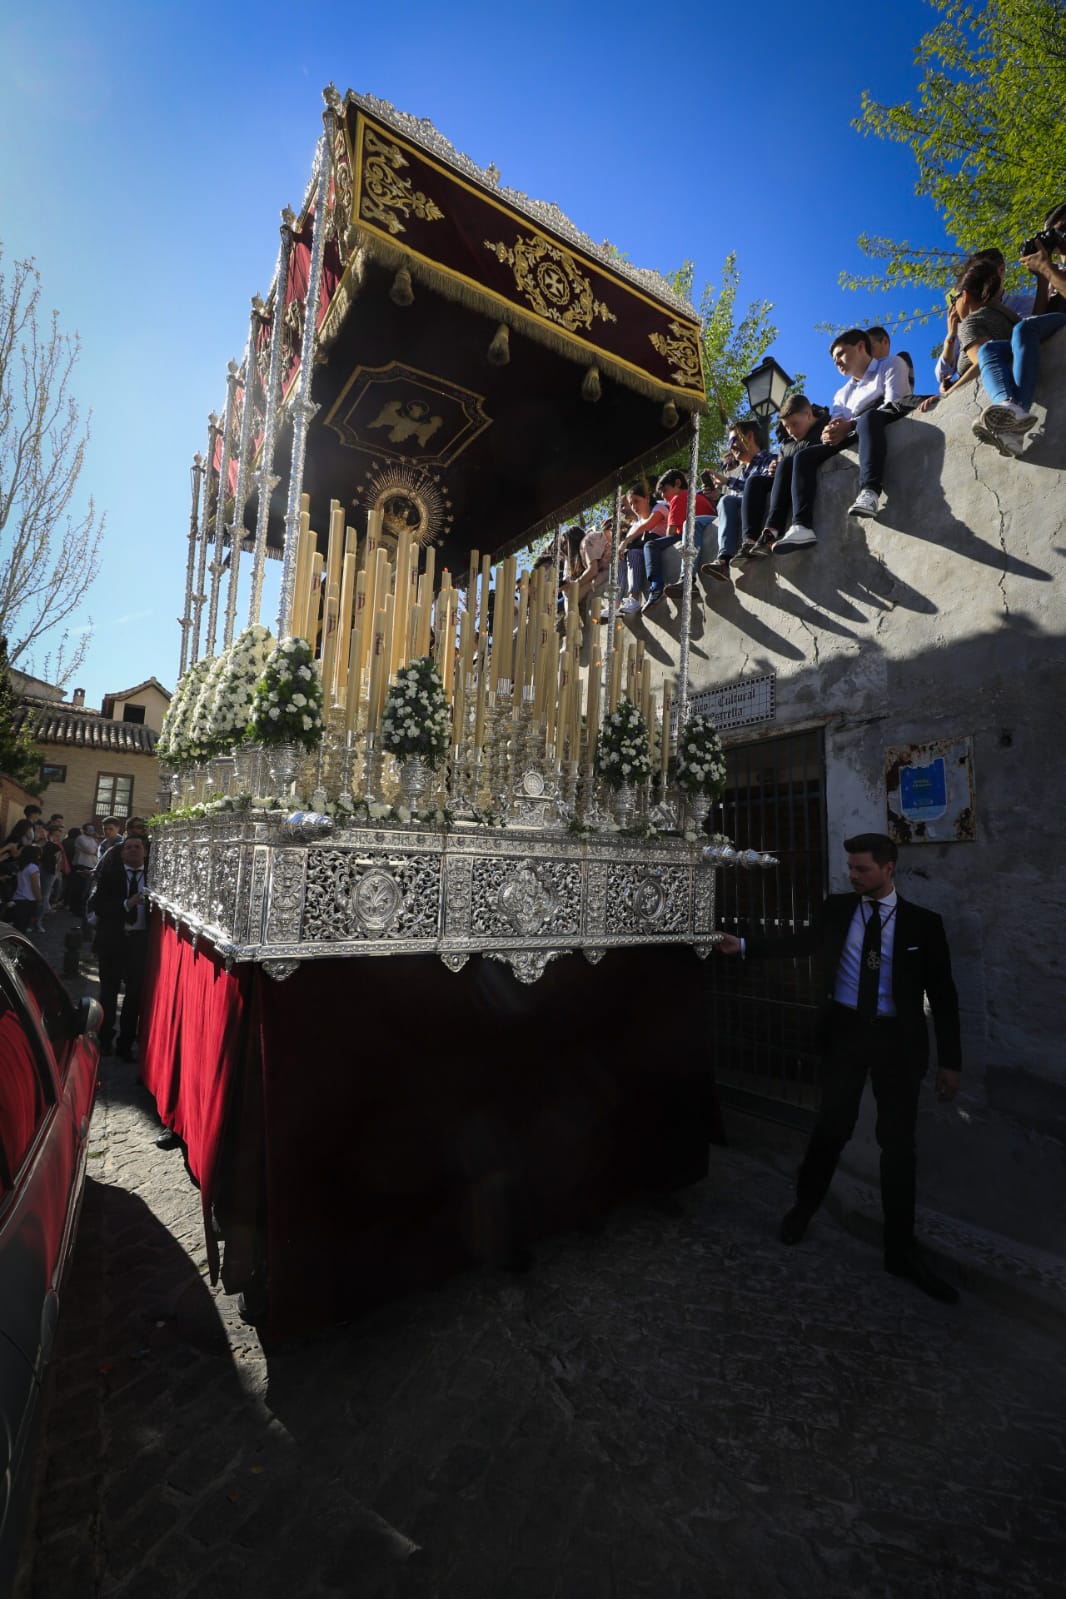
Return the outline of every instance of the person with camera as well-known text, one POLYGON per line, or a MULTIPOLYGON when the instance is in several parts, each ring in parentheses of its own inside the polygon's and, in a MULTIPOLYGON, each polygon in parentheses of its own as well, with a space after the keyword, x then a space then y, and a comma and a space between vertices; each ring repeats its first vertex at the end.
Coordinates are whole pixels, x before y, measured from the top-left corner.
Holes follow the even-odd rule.
POLYGON ((1058 220, 1021 245, 1020 263, 1039 279, 1034 314, 1017 321, 1009 339, 993 339, 981 345, 978 356, 982 382, 990 401, 976 426, 990 432, 1016 454, 1024 447, 1024 437, 1036 421, 1031 409, 1040 370, 1040 344, 1066 326, 1066 275, 1052 256, 1066 257, 1066 207, 1061 207, 1048 218, 1058 220))
POLYGON ((1016 315, 1002 295, 1002 273, 996 259, 998 252, 986 251, 969 260, 956 286, 957 295, 952 308, 958 323, 958 345, 962 353, 957 387, 979 374, 989 401, 972 428, 980 440, 994 444, 1004 455, 1020 456, 1036 419, 1031 410, 1040 368, 1040 345, 1066 325, 1066 276, 1061 263, 1066 254, 1066 206, 1060 206, 1048 215, 1046 228, 1022 244, 1019 261, 1039 280, 1030 314, 1016 315))

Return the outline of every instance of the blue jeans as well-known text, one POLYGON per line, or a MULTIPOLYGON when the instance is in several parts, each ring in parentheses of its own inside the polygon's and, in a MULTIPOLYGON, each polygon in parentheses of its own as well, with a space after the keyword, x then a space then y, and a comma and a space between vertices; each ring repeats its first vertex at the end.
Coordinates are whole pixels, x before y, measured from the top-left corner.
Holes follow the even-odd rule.
MULTIPOLYGON (((650 588, 655 593, 663 588, 662 565, 662 556, 665 550, 672 545, 680 542, 681 535, 672 533, 647 541, 643 547, 646 574, 650 588)), ((713 516, 704 515, 695 517, 694 532, 694 544, 697 560, 701 551, 705 529, 716 521, 713 516)))
POLYGON ((1000 404, 1013 403, 1030 412, 1040 368, 1039 344, 1066 325, 1066 313, 1053 312, 1024 318, 1015 325, 1010 342, 1003 340, 990 341, 981 346, 978 356, 981 379, 990 401, 1000 404))
POLYGON ((762 474, 747 478, 744 484, 742 494, 728 493, 720 499, 718 514, 718 545, 717 554, 719 559, 730 559, 738 552, 741 542, 758 538, 763 528, 772 488, 772 479, 762 474))
POLYGON ((740 495, 727 493, 723 495, 719 503, 717 522, 718 534, 717 553, 718 559, 729 559, 738 552, 741 540, 742 510, 742 500, 740 495))

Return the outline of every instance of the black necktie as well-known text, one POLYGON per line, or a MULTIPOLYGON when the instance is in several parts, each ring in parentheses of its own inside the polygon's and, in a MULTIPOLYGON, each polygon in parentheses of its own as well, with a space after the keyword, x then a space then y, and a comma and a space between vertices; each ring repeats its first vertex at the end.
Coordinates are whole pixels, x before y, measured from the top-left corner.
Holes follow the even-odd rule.
MULTIPOLYGON (((139 892, 140 872, 130 868, 130 874, 127 898, 131 899, 139 892)), ((139 906, 131 905, 126 908, 126 923, 136 923, 139 906)))
POLYGON ((860 961, 857 1003, 857 1014, 865 1020, 873 1020, 877 1015, 880 978, 882 924, 879 906, 875 903, 864 908, 864 915, 867 911, 860 961))

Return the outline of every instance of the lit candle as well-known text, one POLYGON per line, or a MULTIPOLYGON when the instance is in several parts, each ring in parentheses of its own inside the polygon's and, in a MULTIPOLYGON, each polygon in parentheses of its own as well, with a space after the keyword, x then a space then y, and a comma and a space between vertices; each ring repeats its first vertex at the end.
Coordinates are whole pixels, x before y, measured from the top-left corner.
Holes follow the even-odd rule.
POLYGON ((608 701, 608 712, 612 713, 617 710, 620 695, 622 660, 622 621, 616 620, 615 633, 610 661, 610 667, 608 701))
POLYGON ((336 586, 330 583, 327 588, 323 607, 322 636, 322 676, 325 704, 327 712, 334 697, 335 681, 335 665, 338 637, 338 596, 336 586))
POLYGON ((479 550, 473 549, 470 555, 467 586, 466 601, 467 607, 476 618, 477 583, 479 562, 479 550))
POLYGON ((367 734, 376 734, 379 728, 380 716, 379 702, 380 698, 380 688, 383 672, 385 641, 385 620, 382 612, 378 611, 374 617, 371 647, 369 689, 367 712, 367 734))
POLYGON ((592 647, 592 663, 589 669, 589 680, 587 722, 588 734, 586 759, 591 761, 600 731, 600 697, 603 691, 603 663, 600 652, 600 642, 598 637, 592 647))
POLYGON ((671 690, 668 682, 664 682, 663 689, 661 743, 660 755, 661 761, 661 768, 664 784, 667 776, 670 752, 670 730, 671 690))
POLYGON ((521 689, 525 681, 526 619, 526 611, 528 599, 528 578, 524 574, 519 587, 518 609, 515 627, 512 667, 512 677, 514 684, 514 699, 516 714, 521 704, 521 689))
POLYGON ((320 646, 319 623, 323 600, 322 585, 322 576, 324 564, 322 556, 316 551, 312 556, 311 567, 311 580, 307 610, 301 633, 310 643, 313 655, 318 655, 320 646))
POLYGON ((402 656, 406 654, 409 624, 410 593, 409 595, 412 539, 409 530, 403 528, 398 537, 395 572, 395 619, 390 670, 390 682, 399 670, 402 656))
POLYGON ((326 574, 327 588, 331 584, 336 585, 339 594, 344 541, 344 509, 338 501, 332 499, 330 507, 330 519, 327 548, 326 574))
POLYGON ((346 552, 343 557, 337 628, 338 637, 335 661, 335 697, 341 698, 346 688, 348 678, 350 637, 353 624, 353 612, 356 556, 346 552))
POLYGON ((478 648, 477 695, 475 709, 475 729, 473 757, 476 761, 480 759, 480 753, 483 747, 487 700, 487 678, 486 671, 487 649, 487 636, 482 632, 478 648))
POLYGON ((487 553, 482 559, 477 629, 479 636, 487 637, 489 632, 488 619, 488 613, 491 583, 491 558, 487 553))
POLYGON ((461 680, 465 684, 473 672, 475 618, 472 610, 468 608, 464 613, 460 625, 460 657, 459 672, 461 680))
POLYGON ((389 686, 392 680, 391 667, 397 614, 395 594, 386 595, 384 611, 385 615, 384 652, 381 681, 379 685, 379 715, 389 686))
POLYGON ((354 733, 358 728, 363 670, 363 641, 361 620, 357 622, 351 633, 346 695, 346 728, 354 733))
POLYGON ((302 496, 299 528, 296 538, 296 568, 294 576, 292 608, 289 620, 293 633, 299 636, 307 608, 307 598, 310 580, 310 560, 314 540, 307 537, 309 527, 308 496, 302 496))

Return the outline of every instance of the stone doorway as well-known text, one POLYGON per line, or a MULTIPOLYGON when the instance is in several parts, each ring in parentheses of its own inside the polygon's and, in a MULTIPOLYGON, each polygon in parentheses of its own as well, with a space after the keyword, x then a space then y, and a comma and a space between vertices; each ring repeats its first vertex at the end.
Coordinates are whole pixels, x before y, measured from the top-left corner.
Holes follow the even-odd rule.
MULTIPOLYGON (((808 924, 826 889, 826 824, 824 736, 820 727, 734 745, 727 749, 727 782, 717 825, 741 846, 770 851, 780 859, 780 868, 768 871, 726 871, 719 874, 717 926, 741 935, 755 929, 769 937, 808 924)), ((772 960, 750 963, 711 957, 709 961, 709 1040, 717 1079, 724 1101, 772 1119, 803 1125, 809 1123, 816 1100, 816 993, 810 960, 772 960)))

